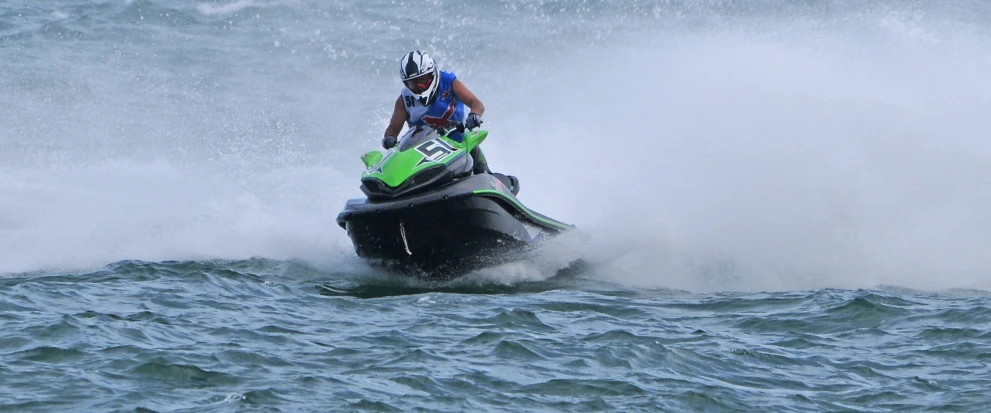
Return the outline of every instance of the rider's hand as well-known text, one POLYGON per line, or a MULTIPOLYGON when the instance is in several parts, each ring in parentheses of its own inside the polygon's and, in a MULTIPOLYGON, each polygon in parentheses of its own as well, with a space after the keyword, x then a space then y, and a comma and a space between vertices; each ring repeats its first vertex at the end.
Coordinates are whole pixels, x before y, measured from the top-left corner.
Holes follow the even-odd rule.
POLYGON ((469 130, 475 129, 481 125, 483 122, 481 115, 473 112, 467 116, 467 118, 464 123, 465 127, 469 130))
POLYGON ((393 136, 385 136, 382 141, 382 145, 384 149, 390 149, 397 145, 397 137, 393 136))

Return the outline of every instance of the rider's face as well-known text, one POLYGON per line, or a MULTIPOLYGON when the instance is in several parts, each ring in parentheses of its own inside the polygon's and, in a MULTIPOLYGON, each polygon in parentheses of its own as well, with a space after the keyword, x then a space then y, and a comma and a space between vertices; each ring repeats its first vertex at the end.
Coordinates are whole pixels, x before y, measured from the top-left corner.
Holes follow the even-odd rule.
POLYGON ((425 92, 430 87, 433 80, 433 76, 431 72, 423 75, 404 81, 405 86, 413 93, 418 94, 425 92))

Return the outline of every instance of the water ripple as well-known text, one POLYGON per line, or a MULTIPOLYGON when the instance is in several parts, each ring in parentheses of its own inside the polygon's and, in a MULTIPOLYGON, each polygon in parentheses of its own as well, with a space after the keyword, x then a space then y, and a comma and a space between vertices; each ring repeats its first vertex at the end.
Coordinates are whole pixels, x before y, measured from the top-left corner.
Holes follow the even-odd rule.
POLYGON ((35 274, 3 279, 7 292, 0 297, 10 311, 0 335, 0 389, 23 395, 28 388, 54 402, 48 404, 24 395, 1 403, 0 410, 121 410, 210 411, 246 410, 295 411, 298 406, 319 406, 318 410, 432 410, 710 411, 927 410, 968 411, 982 404, 982 389, 991 384, 988 297, 964 297, 918 292, 820 290, 809 292, 704 295, 664 290, 622 290, 583 280, 493 285, 473 281, 434 288, 405 280, 344 277, 307 269, 296 279, 291 271, 300 264, 250 260, 203 262, 124 262, 82 274, 35 274), (186 400, 168 395, 177 390, 199 392, 186 400))

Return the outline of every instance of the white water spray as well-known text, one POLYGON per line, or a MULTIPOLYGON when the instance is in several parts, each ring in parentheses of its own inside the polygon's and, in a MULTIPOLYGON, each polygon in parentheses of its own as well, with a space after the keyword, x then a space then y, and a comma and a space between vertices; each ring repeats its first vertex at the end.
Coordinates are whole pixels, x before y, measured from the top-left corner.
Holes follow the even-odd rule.
MULTIPOLYGON (((584 255, 598 258, 597 276, 626 283, 696 290, 770 290, 830 287, 859 288, 893 285, 927 289, 987 288, 991 279, 991 219, 985 210, 991 197, 991 134, 991 57, 991 42, 942 22, 891 22, 899 16, 872 16, 841 26, 813 30, 770 22, 753 22, 753 27, 722 32, 656 31, 625 47, 573 53, 549 78, 536 78, 525 88, 534 108, 508 116, 527 120, 500 127, 498 136, 514 137, 489 156, 524 177, 522 199, 534 208, 577 223, 591 232, 584 255), (549 162, 540 162, 540 154, 553 154, 549 162)), ((508 106, 514 97, 508 96, 494 107, 508 106)))
MULTIPOLYGON (((919 9, 886 7, 789 10, 777 14, 703 6, 685 8, 589 6, 574 13, 523 3, 528 25, 551 25, 556 36, 544 38, 557 48, 526 44, 527 31, 495 24, 475 28, 467 18, 434 22, 458 30, 472 28, 473 38, 407 38, 390 23, 338 25, 341 15, 384 17, 354 8, 311 13, 300 3, 236 2, 192 9, 187 19, 146 2, 125 7, 153 9, 122 13, 121 24, 131 36, 108 47, 73 43, 72 32, 42 32, 36 66, 17 52, 4 78, 0 180, 0 273, 95 266, 122 259, 159 260, 202 258, 302 258, 328 268, 352 262, 351 244, 332 220, 346 197, 357 196, 357 155, 377 144, 383 110, 400 87, 392 74, 396 56, 409 47, 422 47, 441 57, 487 103, 486 126, 492 133, 484 147, 494 169, 521 177, 523 202, 536 210, 582 227, 583 234, 553 244, 534 271, 540 275, 553 264, 579 255, 593 262, 592 276, 630 284, 699 290, 738 290, 872 287, 883 284, 922 288, 989 288, 991 223, 983 209, 988 202, 991 49, 981 11, 953 14, 954 7, 919 9), (165 25, 178 22, 170 41, 146 41, 167 29, 130 23, 139 14, 165 25), (348 43, 355 30, 377 40, 371 43, 348 43), (629 28, 630 13, 641 17, 629 28)), ((465 8, 465 16, 518 17, 517 3, 465 8)), ((69 26, 77 17, 64 10, 58 24, 69 26)), ((513 278, 533 278, 516 269, 513 278)))

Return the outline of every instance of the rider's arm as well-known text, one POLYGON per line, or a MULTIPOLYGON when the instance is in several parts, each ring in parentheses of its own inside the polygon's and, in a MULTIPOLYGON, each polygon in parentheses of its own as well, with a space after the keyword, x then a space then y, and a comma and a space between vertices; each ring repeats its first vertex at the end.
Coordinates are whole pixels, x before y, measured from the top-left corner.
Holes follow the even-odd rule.
POLYGON ((452 85, 452 89, 456 98, 470 108, 470 111, 479 115, 483 115, 485 108, 481 101, 459 80, 455 79, 452 85))
POLYGON ((385 131, 384 136, 390 136, 397 137, 401 131, 403 124, 408 117, 402 97, 401 96, 397 98, 389 125, 385 131))

